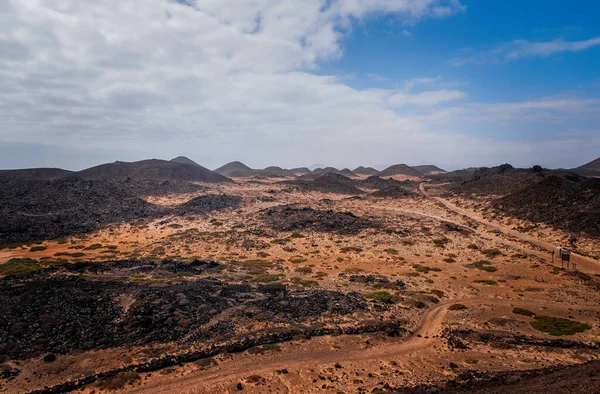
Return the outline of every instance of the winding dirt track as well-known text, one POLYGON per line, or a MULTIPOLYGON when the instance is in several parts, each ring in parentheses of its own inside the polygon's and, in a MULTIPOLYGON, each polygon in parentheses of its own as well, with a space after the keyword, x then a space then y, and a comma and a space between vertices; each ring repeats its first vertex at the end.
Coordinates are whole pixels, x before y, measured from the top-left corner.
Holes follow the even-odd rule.
MULTIPOLYGON (((384 346, 378 346, 366 349, 338 350, 324 349, 318 352, 310 351, 283 352, 276 354, 270 359, 260 361, 261 364, 228 362, 209 369, 203 372, 199 372, 178 378, 170 382, 149 382, 138 388, 132 388, 129 392, 140 393, 189 393, 200 392, 225 381, 242 380, 247 376, 266 374, 276 370, 285 368, 291 371, 322 366, 329 366, 340 361, 347 363, 352 362, 375 360, 397 357, 431 347, 437 335, 441 333, 443 322, 449 306, 458 302, 465 305, 490 305, 511 306, 517 301, 513 300, 486 298, 473 298, 469 299, 450 300, 444 301, 429 309, 421 319, 420 325, 416 331, 406 339, 395 343, 389 343, 384 346)), ((520 300, 518 305, 525 305, 529 307, 548 307, 548 302, 528 300, 520 300)), ((569 309, 570 305, 552 305, 557 309, 569 309)), ((590 310, 600 310, 591 306, 590 310)))
MULTIPOLYGON (((542 253, 528 248, 528 252, 544 259, 548 261, 550 255, 556 246, 549 242, 543 241, 528 235, 519 232, 499 224, 490 222, 473 212, 459 207, 440 197, 431 196, 425 189, 425 183, 420 183, 419 188, 422 194, 428 198, 435 200, 442 204, 448 209, 458 214, 466 217, 490 229, 498 231, 506 235, 517 239, 523 242, 531 244, 546 250, 546 253, 542 253)), ((600 262, 592 258, 571 252, 572 262, 576 264, 579 271, 590 274, 600 274, 600 262)), ((526 249, 522 246, 518 246, 518 249, 526 249)))

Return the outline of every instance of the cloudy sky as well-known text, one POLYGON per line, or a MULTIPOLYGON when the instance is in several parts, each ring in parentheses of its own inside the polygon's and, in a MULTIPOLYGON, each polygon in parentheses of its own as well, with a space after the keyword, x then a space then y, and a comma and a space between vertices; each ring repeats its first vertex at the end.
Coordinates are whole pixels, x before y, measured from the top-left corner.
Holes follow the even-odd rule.
POLYGON ((600 156, 600 2, 582 0, 561 1, 393 0, 0 0, 0 169, 43 166, 79 169, 104 162, 185 155, 212 169, 235 159, 254 167, 273 165, 292 167, 321 163, 340 167, 375 166, 398 163, 436 164, 449 169, 505 163, 521 166, 573 167, 600 156))

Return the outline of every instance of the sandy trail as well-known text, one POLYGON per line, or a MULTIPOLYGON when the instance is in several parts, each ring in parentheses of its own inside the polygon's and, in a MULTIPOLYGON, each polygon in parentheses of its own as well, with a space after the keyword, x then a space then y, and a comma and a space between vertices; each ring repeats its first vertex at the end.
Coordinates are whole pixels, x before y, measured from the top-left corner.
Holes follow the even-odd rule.
MULTIPOLYGON (((513 237, 522 241, 539 247, 548 251, 547 253, 542 253, 531 249, 527 249, 528 253, 533 254, 546 260, 550 259, 549 255, 556 249, 556 245, 519 232, 499 224, 490 222, 473 212, 459 207, 440 197, 436 197, 432 196, 426 191, 424 183, 419 183, 419 190, 427 197, 435 200, 442 204, 448 209, 460 215, 467 217, 472 220, 493 230, 499 231, 509 236, 513 237)), ((571 254, 571 263, 576 264, 577 270, 589 274, 600 274, 600 262, 590 257, 580 255, 573 252, 571 254)), ((555 265, 559 264, 558 257, 555 261, 555 265)), ((519 249, 526 249, 522 246, 518 246, 519 249)), ((474 230, 481 236, 481 232, 474 230)), ((488 237, 497 238, 487 234, 488 237)), ((505 244, 508 241, 502 240, 505 244)))
MULTIPOLYGON (((431 347, 442 329, 444 320, 449 306, 459 302, 465 305, 504 305, 512 306, 516 303, 529 307, 547 307, 549 303, 530 300, 522 300, 518 301, 507 299, 473 298, 443 301, 427 311, 421 319, 420 327, 405 340, 365 349, 337 350, 324 349, 318 352, 301 350, 293 352, 281 352, 266 360, 261 360, 260 364, 246 363, 239 363, 234 360, 225 362, 208 370, 177 378, 171 382, 148 382, 141 387, 131 388, 129 392, 140 393, 162 393, 183 392, 190 393, 206 391, 209 387, 231 380, 243 380, 246 376, 266 374, 284 368, 293 371, 305 368, 316 368, 328 366, 341 361, 345 363, 383 359, 397 357, 431 347)), ((570 309, 570 305, 552 305, 557 309, 570 309)), ((600 310, 600 308, 589 307, 590 310, 600 310)))

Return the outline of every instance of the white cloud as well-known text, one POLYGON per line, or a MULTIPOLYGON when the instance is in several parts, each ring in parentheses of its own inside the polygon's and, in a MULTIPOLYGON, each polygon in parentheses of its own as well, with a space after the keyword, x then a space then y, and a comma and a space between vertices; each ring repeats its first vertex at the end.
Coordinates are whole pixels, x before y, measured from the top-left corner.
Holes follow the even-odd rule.
POLYGON ((449 64, 456 66, 461 66, 467 64, 480 64, 499 63, 526 57, 538 56, 539 57, 548 57, 557 54, 567 52, 577 52, 586 50, 596 46, 600 45, 600 37, 595 37, 590 39, 578 41, 567 41, 560 39, 542 42, 533 42, 525 40, 516 40, 509 43, 503 44, 491 50, 481 52, 471 56, 461 57, 456 57, 449 60, 449 64))
POLYGON ((415 94, 411 94, 402 92, 394 94, 389 98, 390 105, 398 107, 408 105, 433 106, 449 101, 457 100, 466 97, 466 93, 458 90, 440 90, 436 91, 427 91, 415 94))
MULTIPOLYGON (((228 160, 241 159, 256 167, 274 164, 290 167, 318 162, 347 166, 386 161, 419 162, 425 158, 447 158, 443 164, 469 160, 476 165, 481 157, 490 160, 500 147, 493 141, 479 140, 456 133, 440 133, 429 126, 437 124, 433 118, 404 112, 403 108, 442 111, 441 107, 467 96, 463 91, 439 88, 439 77, 419 78, 407 82, 402 89, 358 90, 349 86, 342 78, 312 73, 319 62, 342 56, 341 37, 352 29, 352 21, 382 14, 392 14, 406 24, 413 24, 425 18, 443 18, 465 9, 457 0, 232 0, 225 2, 218 0, 186 1, 187 5, 168 0, 0 0, 0 146, 19 146, 21 153, 36 145, 45 152, 55 152, 57 164, 68 149, 70 163, 94 164, 88 160, 137 159, 148 156, 167 158, 184 153, 206 165, 215 167, 228 160), (429 90, 413 92, 416 87, 426 86, 429 90)), ((30 160, 22 153, 18 157, 0 155, 0 167, 17 160, 30 160)))

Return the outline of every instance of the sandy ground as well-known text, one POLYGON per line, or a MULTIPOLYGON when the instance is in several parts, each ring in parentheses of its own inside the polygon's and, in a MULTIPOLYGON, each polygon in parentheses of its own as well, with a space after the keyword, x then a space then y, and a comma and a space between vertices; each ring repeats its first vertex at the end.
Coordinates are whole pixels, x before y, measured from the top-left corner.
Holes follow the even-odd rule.
MULTIPOLYGON (((254 182, 237 180, 236 184, 211 186, 208 194, 229 194, 245 197, 241 208, 188 217, 168 217, 142 223, 114 225, 91 234, 40 243, 46 250, 30 252, 31 245, 0 251, 0 262, 16 257, 28 257, 47 262, 62 259, 67 261, 90 260, 105 261, 130 258, 214 259, 227 265, 246 260, 261 259, 275 263, 269 273, 279 275, 282 282, 298 288, 293 278, 311 281, 319 288, 368 294, 376 289, 362 283, 352 283, 347 280, 349 274, 377 275, 404 281, 408 288, 400 293, 396 313, 407 321, 408 335, 398 338, 389 338, 379 334, 327 336, 281 343, 274 350, 219 355, 210 362, 194 363, 141 375, 141 380, 122 389, 127 392, 154 393, 170 392, 185 393, 237 392, 240 384, 244 392, 273 393, 356 392, 360 389, 369 391, 386 383, 393 387, 437 383, 454 377, 462 370, 494 371, 539 368, 552 365, 577 363, 599 358, 597 351, 525 346, 499 348, 483 343, 474 343, 469 350, 452 350, 441 336, 446 328, 494 331, 546 339, 552 337, 529 326, 530 318, 512 313, 515 306, 552 316, 568 318, 588 323, 592 329, 567 338, 590 343, 600 339, 599 292, 560 268, 560 263, 551 261, 551 251, 562 234, 553 235, 548 227, 538 233, 517 231, 502 218, 491 218, 467 201, 450 201, 429 195, 425 185, 421 185, 422 197, 399 199, 352 198, 334 194, 286 192, 284 186, 271 181, 254 182), (296 239, 291 232, 259 234, 252 230, 265 228, 259 218, 261 210, 283 204, 292 204, 325 210, 346 211, 377 221, 390 231, 367 229, 353 235, 304 231, 296 239), (421 309, 412 307, 415 301, 433 294, 440 300, 421 309), (466 266, 487 259, 497 270, 492 272, 466 266), (449 305, 461 303, 467 308, 461 311, 448 310, 449 305), (481 251, 496 249, 499 253, 491 258, 481 251)), ((86 351, 65 356, 62 368, 51 369, 38 359, 20 361, 23 374, 0 387, 0 392, 21 392, 78 378, 86 372, 107 370, 128 360, 140 360, 143 348, 86 351)), ((600 274, 600 264, 596 259, 578 254, 573 257, 578 270, 590 274, 600 274)), ((147 199, 153 204, 178 205, 202 193, 147 199)), ((182 344, 164 344, 162 352, 183 351, 182 344)), ((599 250, 598 242, 588 241, 590 250, 599 250)), ((96 392, 100 389, 93 385, 82 391, 96 392)))

